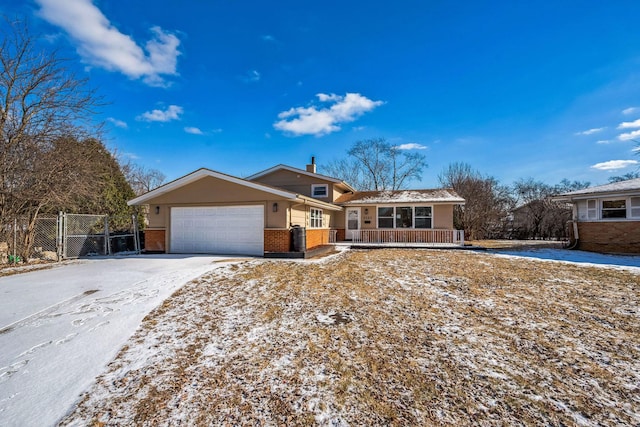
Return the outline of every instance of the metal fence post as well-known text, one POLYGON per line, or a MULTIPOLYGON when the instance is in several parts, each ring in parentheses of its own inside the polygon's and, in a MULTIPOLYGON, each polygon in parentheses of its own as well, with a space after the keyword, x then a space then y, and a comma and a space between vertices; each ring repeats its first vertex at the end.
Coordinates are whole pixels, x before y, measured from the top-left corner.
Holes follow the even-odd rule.
POLYGON ((105 215, 104 220, 104 226, 105 232, 104 230, 105 240, 105 255, 111 255, 111 248, 109 232, 109 219, 108 215, 105 215))
POLYGON ((132 221, 134 237, 134 247, 137 254, 140 254, 141 250, 139 237, 139 233, 137 219, 137 217, 134 213, 132 216, 132 221))
POLYGON ((16 254, 17 242, 17 218, 14 218, 14 225, 13 230, 14 234, 13 243, 13 264, 17 264, 17 257, 16 259, 17 253, 16 254))
POLYGON ((56 234, 56 250, 58 261, 61 261, 63 257, 63 215, 64 215, 62 211, 60 211, 57 218, 57 224, 56 222, 57 227, 56 234))

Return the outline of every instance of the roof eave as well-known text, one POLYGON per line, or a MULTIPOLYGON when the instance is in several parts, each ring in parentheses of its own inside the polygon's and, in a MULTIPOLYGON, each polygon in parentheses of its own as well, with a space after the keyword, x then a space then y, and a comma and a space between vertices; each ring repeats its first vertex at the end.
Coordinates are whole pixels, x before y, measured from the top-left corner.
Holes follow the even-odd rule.
POLYGON ((320 208, 325 209, 336 211, 342 211, 343 209, 342 207, 335 204, 330 203, 322 201, 302 195, 297 195, 296 202, 307 205, 320 208))

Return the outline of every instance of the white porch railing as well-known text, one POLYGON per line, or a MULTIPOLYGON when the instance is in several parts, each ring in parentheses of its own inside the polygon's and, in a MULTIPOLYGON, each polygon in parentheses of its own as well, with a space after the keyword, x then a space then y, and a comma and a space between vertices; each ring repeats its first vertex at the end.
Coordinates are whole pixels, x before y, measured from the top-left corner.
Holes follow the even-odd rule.
POLYGON ((330 230, 329 231, 329 243, 336 243, 337 230, 332 229, 330 230))
POLYGON ((352 230, 352 243, 383 243, 406 244, 419 244, 432 245, 436 246, 445 244, 452 245, 464 245, 464 230, 435 229, 372 229, 370 230, 364 229, 362 230, 352 230))

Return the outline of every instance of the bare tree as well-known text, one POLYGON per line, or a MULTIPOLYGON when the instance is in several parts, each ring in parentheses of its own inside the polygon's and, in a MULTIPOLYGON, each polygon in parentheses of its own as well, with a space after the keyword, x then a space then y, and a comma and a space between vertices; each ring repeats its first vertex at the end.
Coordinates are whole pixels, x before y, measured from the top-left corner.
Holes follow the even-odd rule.
POLYGON ((557 239, 566 237, 566 223, 571 217, 571 209, 566 203, 553 201, 551 196, 589 187, 589 182, 571 181, 564 179, 558 184, 554 186, 529 178, 517 180, 513 187, 513 195, 518 202, 519 206, 513 210, 513 233, 515 237, 529 239, 557 239))
POLYGON ((358 190, 396 190, 406 188, 411 181, 421 179, 422 170, 427 167, 424 155, 408 152, 392 145, 382 138, 357 141, 348 151, 348 160, 335 161, 322 167, 324 173, 343 179, 358 190))
POLYGON ((160 186, 165 182, 166 176, 160 171, 156 169, 149 169, 136 163, 130 162, 120 163, 124 174, 127 180, 131 186, 136 196, 146 193, 160 186))
POLYGON ((500 237, 504 234, 509 212, 514 202, 507 187, 500 185, 498 181, 492 177, 483 176, 466 163, 451 163, 438 177, 441 185, 452 189, 465 199, 465 205, 455 207, 454 212, 454 227, 465 230, 471 239, 480 239, 500 237))
POLYGON ((94 109, 101 103, 94 91, 87 89, 87 80, 78 78, 66 67, 67 63, 54 52, 38 48, 38 39, 31 35, 25 22, 4 19, 0 23, 0 219, 19 215, 27 217, 32 227, 40 211, 66 193, 68 179, 72 179, 74 172, 63 174, 82 160, 59 148, 67 139, 82 140, 98 133, 99 127, 92 124, 94 109))
POLYGON ((623 175, 609 177, 608 182, 613 183, 623 181, 640 178, 640 172, 629 172, 623 175))

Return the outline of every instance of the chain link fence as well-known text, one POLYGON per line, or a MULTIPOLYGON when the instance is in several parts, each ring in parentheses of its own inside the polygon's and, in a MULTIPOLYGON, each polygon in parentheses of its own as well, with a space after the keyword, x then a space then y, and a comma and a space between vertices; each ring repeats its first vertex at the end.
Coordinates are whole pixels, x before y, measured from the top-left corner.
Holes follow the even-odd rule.
POLYGON ((140 252, 140 243, 137 220, 135 216, 118 216, 70 214, 61 213, 58 217, 45 217, 36 219, 32 228, 26 218, 16 218, 9 220, 0 220, 0 264, 14 264, 22 262, 39 261, 55 261, 61 259, 100 255, 108 255, 140 252))
POLYGON ((62 214, 63 228, 63 249, 62 253, 64 258, 77 258, 83 256, 105 255, 108 253, 107 240, 108 236, 107 225, 107 216, 101 215, 62 214))
POLYGON ((29 228, 29 222, 27 218, 16 218, 5 221, 0 221, 0 264, 22 262, 25 255, 30 259, 34 259, 54 261, 58 259, 57 247, 58 217, 46 217, 36 219, 32 236, 28 236, 29 228))

